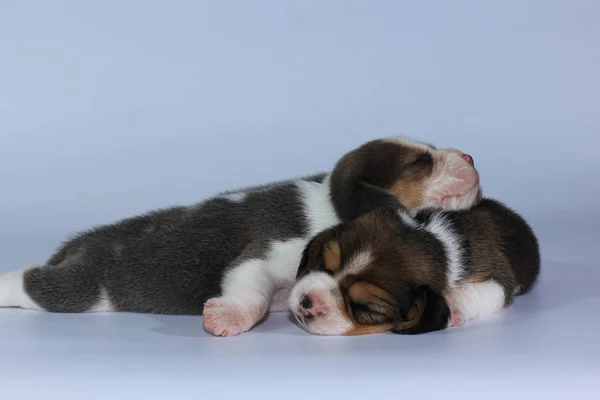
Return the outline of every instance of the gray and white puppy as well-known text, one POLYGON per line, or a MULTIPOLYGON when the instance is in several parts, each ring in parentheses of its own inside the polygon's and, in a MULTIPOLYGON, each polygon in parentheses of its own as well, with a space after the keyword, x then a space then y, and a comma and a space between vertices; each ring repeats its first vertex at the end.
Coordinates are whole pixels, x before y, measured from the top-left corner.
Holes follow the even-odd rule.
POLYGON ((216 336, 233 336, 249 330, 269 311, 286 311, 288 298, 304 248, 314 235, 343 221, 349 220, 387 201, 399 201, 413 212, 426 208, 453 210, 469 208, 481 199, 479 177, 470 156, 453 149, 438 150, 432 146, 402 138, 391 138, 371 141, 348 153, 337 162, 333 172, 225 193, 197 204, 158 210, 82 232, 65 242, 45 264, 0 274, 0 306, 73 313, 114 311, 180 315, 203 315, 205 328, 216 336))

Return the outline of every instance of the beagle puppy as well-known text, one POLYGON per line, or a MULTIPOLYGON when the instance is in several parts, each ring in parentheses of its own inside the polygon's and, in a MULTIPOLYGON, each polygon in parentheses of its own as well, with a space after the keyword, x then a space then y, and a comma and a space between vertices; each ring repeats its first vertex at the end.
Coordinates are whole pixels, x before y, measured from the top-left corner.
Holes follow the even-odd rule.
POLYGON ((297 276, 297 281, 289 298, 289 306, 299 323, 310 333, 325 335, 356 335, 389 332, 404 334, 419 334, 461 325, 467 321, 491 315, 511 306, 516 296, 528 293, 536 283, 540 270, 540 254, 538 241, 532 229, 521 216, 498 201, 485 198, 470 209, 452 211, 434 210, 423 210, 413 215, 404 207, 385 206, 325 230, 314 237, 304 250, 297 276))
POLYGON ((437 149, 432 146, 404 138, 390 138, 370 141, 344 155, 336 164, 332 172, 226 192, 196 204, 157 210, 80 232, 62 244, 44 264, 0 274, 0 307, 15 307, 65 313, 102 312, 129 312, 180 315, 203 315, 205 328, 216 336, 233 336, 249 330, 269 311, 287 311, 288 298, 303 251, 311 237, 324 230, 369 211, 391 199, 404 203, 411 212, 432 207, 451 210, 469 208, 481 198, 480 179, 470 156, 453 149, 437 149))

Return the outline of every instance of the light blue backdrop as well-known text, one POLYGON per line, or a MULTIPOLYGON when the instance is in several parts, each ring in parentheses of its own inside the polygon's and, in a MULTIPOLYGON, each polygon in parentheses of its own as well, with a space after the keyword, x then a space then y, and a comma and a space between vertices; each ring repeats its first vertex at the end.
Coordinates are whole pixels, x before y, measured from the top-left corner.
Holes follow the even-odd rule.
POLYGON ((503 315, 432 335, 324 338, 306 334, 283 314, 273 315, 251 333, 223 340, 204 333, 201 318, 126 314, 55 314, 3 309, 0 313, 0 383, 4 397, 23 399, 100 399, 217 398, 306 399, 314 394, 349 400, 381 397, 475 399, 540 398, 548 399, 595 398, 600 367, 600 274, 598 268, 600 173, 600 0, 409 1, 343 0, 96 0, 0 0, 0 272, 45 261, 57 245, 75 231, 167 205, 193 203, 222 190, 327 170, 345 151, 376 137, 404 134, 472 153, 482 176, 485 194, 505 201, 529 219, 540 237, 544 259, 539 287, 503 315))
MULTIPOLYGON (((92 1, 0 1, 0 237, 4 256, 15 250, 29 262, 41 262, 61 239, 78 230, 167 205, 192 203, 222 190, 327 170, 342 153, 374 137, 404 134, 472 153, 482 176, 485 194, 504 200, 540 226, 549 223, 560 226, 573 218, 599 224, 600 164, 597 149, 600 131, 600 4, 596 1, 409 2, 405 1, 92 1), (38 256, 26 250, 34 243, 43 243, 38 256)), ((22 266, 0 265, 3 270, 22 266)))

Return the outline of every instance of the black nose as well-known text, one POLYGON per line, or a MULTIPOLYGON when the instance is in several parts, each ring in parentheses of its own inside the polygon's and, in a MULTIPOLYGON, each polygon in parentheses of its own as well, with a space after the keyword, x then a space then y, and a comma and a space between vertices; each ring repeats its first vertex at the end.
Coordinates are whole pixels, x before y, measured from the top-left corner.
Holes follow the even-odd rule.
POLYGON ((305 295, 302 300, 301 302, 301 306, 305 309, 309 309, 312 308, 312 302, 309 296, 307 295, 305 295))

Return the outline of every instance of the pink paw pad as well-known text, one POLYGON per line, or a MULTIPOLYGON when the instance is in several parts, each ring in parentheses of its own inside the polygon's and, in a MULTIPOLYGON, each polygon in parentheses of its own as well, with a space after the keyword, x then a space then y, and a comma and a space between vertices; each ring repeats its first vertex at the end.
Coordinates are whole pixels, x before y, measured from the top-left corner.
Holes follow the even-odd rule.
POLYGON ((248 308, 242 308, 233 302, 220 298, 214 298, 209 300, 205 303, 203 312, 204 326, 208 332, 216 336, 226 337, 235 336, 248 331, 257 321, 254 320, 252 309, 248 308))
POLYGON ((450 327, 459 327, 463 325, 464 323, 464 319, 461 312, 457 309, 452 309, 451 312, 452 317, 451 318, 450 327))

